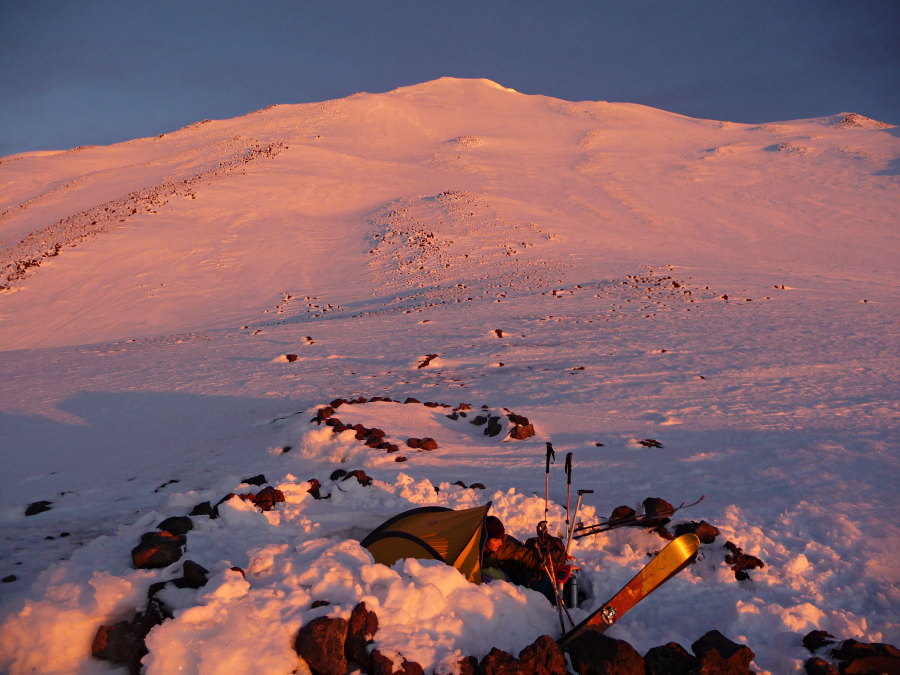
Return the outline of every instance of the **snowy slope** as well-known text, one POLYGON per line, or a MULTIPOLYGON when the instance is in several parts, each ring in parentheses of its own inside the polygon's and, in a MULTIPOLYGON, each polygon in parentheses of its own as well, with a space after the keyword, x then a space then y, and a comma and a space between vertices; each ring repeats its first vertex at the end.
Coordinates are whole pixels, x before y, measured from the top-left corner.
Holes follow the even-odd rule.
MULTIPOLYGON (((386 581, 353 542, 391 514, 424 502, 466 507, 492 500, 514 535, 528 537, 543 514, 543 440, 575 455, 575 485, 596 490, 583 515, 587 522, 650 496, 705 501, 684 517, 712 522, 724 533, 698 563, 614 629, 642 651, 672 639, 688 645, 712 627, 751 646, 763 672, 791 672, 805 657, 798 638, 817 627, 843 637, 897 643, 896 498, 898 183, 898 130, 853 114, 759 125, 697 120, 633 104, 566 101, 520 94, 488 81, 444 79, 382 94, 363 94, 319 104, 274 107, 234 120, 206 121, 158 138, 0 159, 0 444, 9 475, 1 495, 2 574, 18 577, 2 586, 0 668, 23 673, 35 662, 48 672, 104 672, 88 653, 95 628, 139 609, 147 585, 176 573, 133 571, 128 554, 143 531, 205 499, 217 500, 259 472, 290 495, 278 516, 235 508, 230 522, 201 525, 191 556, 219 576, 214 588, 171 600, 185 612, 152 632, 148 672, 200 669, 178 644, 199 639, 207 667, 218 667, 264 640, 254 633, 236 647, 231 615, 279 616, 269 652, 275 671, 297 667, 290 640, 321 593, 348 612, 362 593, 383 606, 407 592, 409 604, 445 570, 411 568, 386 581), (533 420, 539 436, 522 442, 485 438, 475 426, 448 421, 443 410, 381 402, 348 408, 347 422, 378 426, 397 438, 431 435, 441 447, 432 453, 405 452, 406 463, 308 424, 316 407, 343 396, 384 396, 513 410, 533 420), (741 583, 722 562, 725 538, 767 562, 741 583), (71 635, 67 650, 30 640, 35 615, 56 631, 64 617, 71 635), (335 468, 365 468, 376 484, 342 492, 327 480, 335 468), (291 571, 300 566, 325 569, 318 589, 291 571), (316 477, 333 499, 312 501, 303 481, 316 477), (228 576, 232 564, 258 568, 242 583, 228 576), (51 500, 53 510, 25 518, 26 505, 51 500), (484 493, 451 485, 484 482, 484 493), (188 610, 205 603, 218 619, 188 610), (636 444, 645 437, 661 441, 662 449, 636 444)), ((514 652, 555 627, 552 607, 513 588, 465 587, 443 578, 444 596, 502 608, 469 624, 402 613, 379 637, 386 649, 407 645, 409 659, 436 665, 456 653, 483 656, 494 644, 514 652), (521 614, 522 626, 494 643, 481 639, 521 614)), ((623 582, 663 540, 639 530, 581 539, 575 548, 596 603, 623 582)), ((564 517, 565 493, 561 468, 553 467, 556 524, 564 517)))

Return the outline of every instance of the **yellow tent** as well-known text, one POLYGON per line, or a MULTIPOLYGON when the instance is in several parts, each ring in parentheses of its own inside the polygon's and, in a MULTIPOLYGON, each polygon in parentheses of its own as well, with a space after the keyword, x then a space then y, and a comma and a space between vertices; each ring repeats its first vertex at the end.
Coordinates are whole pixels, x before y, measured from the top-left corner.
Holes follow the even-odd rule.
POLYGON ((489 501, 486 505, 469 509, 457 510, 434 506, 416 508, 397 515, 384 522, 363 539, 361 544, 371 552, 376 562, 389 566, 402 558, 436 559, 455 567, 471 582, 481 583, 481 557, 486 535, 484 520, 491 505, 489 501))

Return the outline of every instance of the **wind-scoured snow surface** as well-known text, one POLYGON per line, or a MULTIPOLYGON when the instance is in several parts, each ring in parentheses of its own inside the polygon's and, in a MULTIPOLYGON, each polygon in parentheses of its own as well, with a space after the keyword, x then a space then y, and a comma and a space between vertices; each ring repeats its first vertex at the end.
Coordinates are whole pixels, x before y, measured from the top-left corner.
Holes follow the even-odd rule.
MULTIPOLYGON (((268 672, 305 672, 292 644, 300 625, 320 615, 346 616, 361 599, 380 616, 374 647, 445 674, 462 655, 484 656, 494 645, 514 654, 541 634, 558 634, 557 612, 539 595, 501 582, 476 587, 439 562, 406 561, 390 569, 377 565, 357 542, 385 518, 423 504, 466 508, 489 501, 515 537, 529 538, 544 511, 544 441, 552 441, 561 461, 551 467, 551 530, 564 527, 566 494, 562 454, 574 453, 573 489, 593 489, 578 517, 588 524, 652 495, 677 503, 707 498, 675 519, 707 520, 723 532, 699 560, 609 630, 642 651, 673 640, 687 646, 713 627, 753 648, 760 672, 794 672, 808 655, 799 639, 812 628, 865 641, 899 643, 897 291, 900 149, 897 129, 855 114, 754 125, 693 119, 633 104, 566 101, 520 94, 485 80, 445 80, 318 104, 276 106, 235 120, 207 121, 153 139, 0 158, 0 439, 5 478, 0 495, 0 576, 16 579, 0 585, 0 670, 12 673, 101 673, 115 670, 89 655, 96 627, 130 617, 144 606, 149 585, 180 575, 180 569, 134 570, 129 550, 164 518, 248 488, 240 480, 262 472, 288 499, 266 514, 233 498, 217 520, 196 517, 185 556, 211 570, 207 587, 163 592, 176 614, 149 635, 146 673, 225 672, 250 664, 268 672), (538 436, 519 442, 491 436, 439 408, 383 402, 339 408, 341 421, 379 427, 398 445, 411 436, 436 438, 438 450, 387 454, 308 420, 334 397, 380 396, 511 410, 532 420, 538 436), (741 583, 724 563, 726 539, 766 562, 741 583), (365 469, 373 485, 328 480, 339 469, 365 469), (307 494, 311 477, 322 480, 326 501, 307 494), (45 499, 52 509, 26 518, 25 507, 45 499)), ((573 543, 587 597, 575 620, 618 589, 665 542, 644 530, 619 530, 573 543)))

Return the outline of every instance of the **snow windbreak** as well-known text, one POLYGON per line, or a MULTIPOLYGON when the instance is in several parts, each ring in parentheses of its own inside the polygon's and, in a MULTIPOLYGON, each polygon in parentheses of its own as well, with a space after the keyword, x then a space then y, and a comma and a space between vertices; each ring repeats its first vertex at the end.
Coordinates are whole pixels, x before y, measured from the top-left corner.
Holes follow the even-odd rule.
POLYGON ((361 545, 371 552, 376 562, 389 566, 402 558, 436 559, 457 568, 472 583, 482 583, 481 556, 487 535, 484 522, 491 503, 482 506, 461 510, 455 510, 444 507, 433 506, 416 508, 396 515, 378 526, 361 541, 361 545))

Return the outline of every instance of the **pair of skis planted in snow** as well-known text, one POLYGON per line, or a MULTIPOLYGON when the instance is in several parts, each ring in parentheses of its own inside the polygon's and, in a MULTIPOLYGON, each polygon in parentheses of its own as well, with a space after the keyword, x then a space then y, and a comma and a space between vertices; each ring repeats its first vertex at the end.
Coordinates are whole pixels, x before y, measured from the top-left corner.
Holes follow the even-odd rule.
POLYGON ((556 641, 563 648, 589 628, 603 632, 615 623, 627 612, 652 592, 687 566, 693 560, 701 542, 695 534, 690 533, 679 536, 667 544, 659 553, 610 599, 580 623, 564 634, 556 641))

